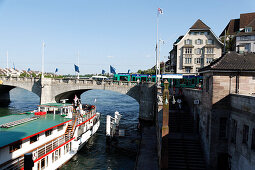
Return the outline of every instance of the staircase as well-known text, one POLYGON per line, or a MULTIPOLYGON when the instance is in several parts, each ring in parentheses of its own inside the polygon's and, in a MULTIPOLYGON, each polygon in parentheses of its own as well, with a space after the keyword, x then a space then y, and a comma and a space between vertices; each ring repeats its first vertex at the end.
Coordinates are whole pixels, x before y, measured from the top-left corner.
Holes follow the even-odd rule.
POLYGON ((70 121, 72 122, 72 124, 68 124, 68 125, 65 132, 65 141, 67 141, 71 139, 73 137, 76 123, 77 119, 76 117, 75 120, 70 121))
POLYGON ((194 122, 191 114, 184 107, 184 110, 179 110, 175 108, 177 107, 170 106, 169 119, 169 127, 168 150, 168 169, 173 170, 206 170, 206 166, 198 134, 194 133, 194 122))

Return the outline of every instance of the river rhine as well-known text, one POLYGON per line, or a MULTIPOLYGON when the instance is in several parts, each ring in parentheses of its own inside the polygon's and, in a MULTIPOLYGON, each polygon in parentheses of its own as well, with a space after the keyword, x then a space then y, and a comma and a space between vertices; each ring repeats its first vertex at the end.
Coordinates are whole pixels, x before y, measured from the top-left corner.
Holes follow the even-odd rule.
MULTIPOLYGON (((66 164, 61 168, 65 170, 72 169, 110 169, 134 169, 135 165, 137 140, 136 135, 137 134, 136 127, 138 120, 139 105, 134 99, 126 95, 120 94, 115 92, 99 90, 91 90, 83 93, 81 97, 82 103, 95 104, 97 108, 97 111, 101 113, 101 124, 99 129, 97 132, 79 152, 66 164), (122 114, 122 118, 120 122, 120 128, 126 130, 126 134, 130 137, 125 137, 120 140, 118 146, 121 148, 110 147, 112 148, 107 147, 105 140, 105 125, 106 115, 113 115, 116 110, 122 114)), ((16 88, 10 91, 11 102, 9 107, 0 107, 0 116, 2 116, 10 114, 23 112, 36 109, 36 108, 39 103, 39 98, 37 95, 22 89, 16 88)))

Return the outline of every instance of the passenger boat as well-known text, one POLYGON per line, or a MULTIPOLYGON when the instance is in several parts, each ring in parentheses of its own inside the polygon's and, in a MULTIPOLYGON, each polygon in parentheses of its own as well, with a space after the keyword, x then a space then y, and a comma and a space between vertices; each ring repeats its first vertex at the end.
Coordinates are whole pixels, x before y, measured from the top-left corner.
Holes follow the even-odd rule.
POLYGON ((96 107, 93 105, 87 105, 77 104, 77 106, 71 104, 59 103, 49 103, 47 104, 39 105, 38 110, 15 115, 11 115, 3 117, 0 117, 0 169, 24 169, 24 155, 30 155, 34 170, 49 169, 56 169, 60 167, 75 155, 98 129, 100 125, 100 113, 96 112, 96 107))

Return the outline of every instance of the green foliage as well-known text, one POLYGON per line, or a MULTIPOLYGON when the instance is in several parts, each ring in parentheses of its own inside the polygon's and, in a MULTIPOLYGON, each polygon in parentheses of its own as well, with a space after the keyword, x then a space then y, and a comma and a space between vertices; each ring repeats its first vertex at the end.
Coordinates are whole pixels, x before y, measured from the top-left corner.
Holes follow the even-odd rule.
POLYGON ((140 74, 146 74, 155 75, 155 69, 151 68, 153 69, 143 70, 138 70, 137 73, 140 74))

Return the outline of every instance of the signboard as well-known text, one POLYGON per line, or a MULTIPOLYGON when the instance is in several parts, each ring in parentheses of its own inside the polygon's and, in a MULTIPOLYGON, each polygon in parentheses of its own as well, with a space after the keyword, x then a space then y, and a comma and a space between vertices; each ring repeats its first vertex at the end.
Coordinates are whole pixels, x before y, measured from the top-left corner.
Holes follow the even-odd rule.
POLYGON ((181 74, 162 74, 162 78, 164 79, 165 78, 178 79, 182 79, 183 77, 183 75, 181 74))

